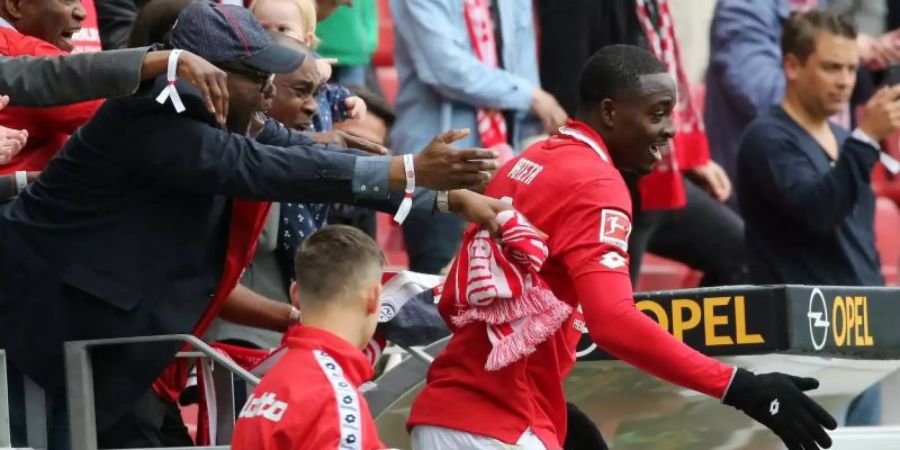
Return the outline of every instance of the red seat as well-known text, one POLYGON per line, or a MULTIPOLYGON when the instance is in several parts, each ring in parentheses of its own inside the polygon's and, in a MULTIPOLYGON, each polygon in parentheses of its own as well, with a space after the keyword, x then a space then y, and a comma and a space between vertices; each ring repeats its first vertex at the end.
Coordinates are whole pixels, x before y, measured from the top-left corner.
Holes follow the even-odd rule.
POLYGON ((883 275, 887 285, 894 286, 898 284, 898 265, 900 265, 900 210, 894 202, 886 198, 878 198, 876 203, 875 226, 876 247, 880 257, 883 275))
POLYGON ((649 291, 679 289, 692 288, 697 287, 700 281, 701 273, 693 270, 689 267, 676 261, 652 254, 646 253, 643 258, 640 275, 638 281, 636 291, 640 291, 644 292, 649 291))
POLYGON ((692 83, 690 87, 693 105, 695 110, 702 116, 705 106, 705 101, 706 89, 704 83, 692 83))
MULTIPOLYGON (((873 189, 878 196, 882 197, 886 197, 894 201, 895 203, 900 204, 900 176, 891 175, 881 164, 877 164, 872 175, 872 183, 873 189)), ((895 133, 884 140, 884 148, 886 152, 896 158, 900 159, 900 133, 895 133)))
POLYGON ((378 44, 372 58, 372 62, 376 67, 393 66, 394 30, 393 20, 390 8, 390 0, 378 0, 376 5, 378 13, 378 44))
POLYGON ((394 67, 376 67, 375 71, 376 77, 387 101, 393 106, 397 95, 399 81, 397 72, 394 67))
POLYGON ((377 226, 376 241, 384 253, 387 261, 387 267, 398 269, 405 269, 409 267, 409 262, 401 227, 393 220, 392 216, 384 213, 376 213, 376 220, 377 226))

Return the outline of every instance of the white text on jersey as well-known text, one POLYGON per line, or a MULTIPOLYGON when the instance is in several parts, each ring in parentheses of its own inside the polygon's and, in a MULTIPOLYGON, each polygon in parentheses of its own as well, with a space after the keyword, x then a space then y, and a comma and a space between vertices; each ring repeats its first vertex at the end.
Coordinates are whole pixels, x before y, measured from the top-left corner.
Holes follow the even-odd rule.
POLYGON ((527 185, 530 184, 543 169, 542 165, 533 162, 524 158, 520 158, 519 160, 510 171, 507 176, 511 179, 515 181, 521 182, 527 185))
POLYGON ((239 417, 244 418, 262 417, 275 422, 279 422, 283 416, 288 407, 287 403, 281 401, 277 401, 275 394, 267 392, 258 397, 251 395, 245 405, 240 412, 239 417))

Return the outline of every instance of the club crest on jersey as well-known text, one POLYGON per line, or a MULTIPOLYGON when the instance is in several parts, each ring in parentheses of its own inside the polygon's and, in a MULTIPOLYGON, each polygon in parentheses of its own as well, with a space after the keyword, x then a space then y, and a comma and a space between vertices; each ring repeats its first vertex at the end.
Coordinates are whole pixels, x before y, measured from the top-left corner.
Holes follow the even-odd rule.
POLYGON ((628 240, 632 228, 631 223, 627 215, 621 211, 610 209, 604 209, 601 214, 600 233, 599 240, 604 243, 616 246, 626 252, 628 248, 628 240))

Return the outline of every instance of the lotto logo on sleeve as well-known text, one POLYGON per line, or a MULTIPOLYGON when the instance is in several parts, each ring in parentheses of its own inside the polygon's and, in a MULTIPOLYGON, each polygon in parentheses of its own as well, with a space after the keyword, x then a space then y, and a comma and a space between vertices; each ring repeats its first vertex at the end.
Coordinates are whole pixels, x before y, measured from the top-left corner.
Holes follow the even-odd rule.
POLYGON ((604 209, 601 214, 600 233, 599 240, 604 243, 616 246, 627 252, 628 246, 628 239, 630 235, 632 226, 627 215, 621 211, 610 209, 604 209))

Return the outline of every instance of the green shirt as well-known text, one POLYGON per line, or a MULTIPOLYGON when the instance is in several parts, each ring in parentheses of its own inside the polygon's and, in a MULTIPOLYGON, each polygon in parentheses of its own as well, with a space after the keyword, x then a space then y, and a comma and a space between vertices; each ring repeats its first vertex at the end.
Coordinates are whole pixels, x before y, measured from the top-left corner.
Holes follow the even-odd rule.
POLYGON ((321 42, 317 49, 318 53, 327 58, 336 58, 340 66, 353 66, 369 64, 378 44, 378 18, 376 0, 355 0, 353 7, 340 7, 329 17, 317 25, 317 34, 321 42))

